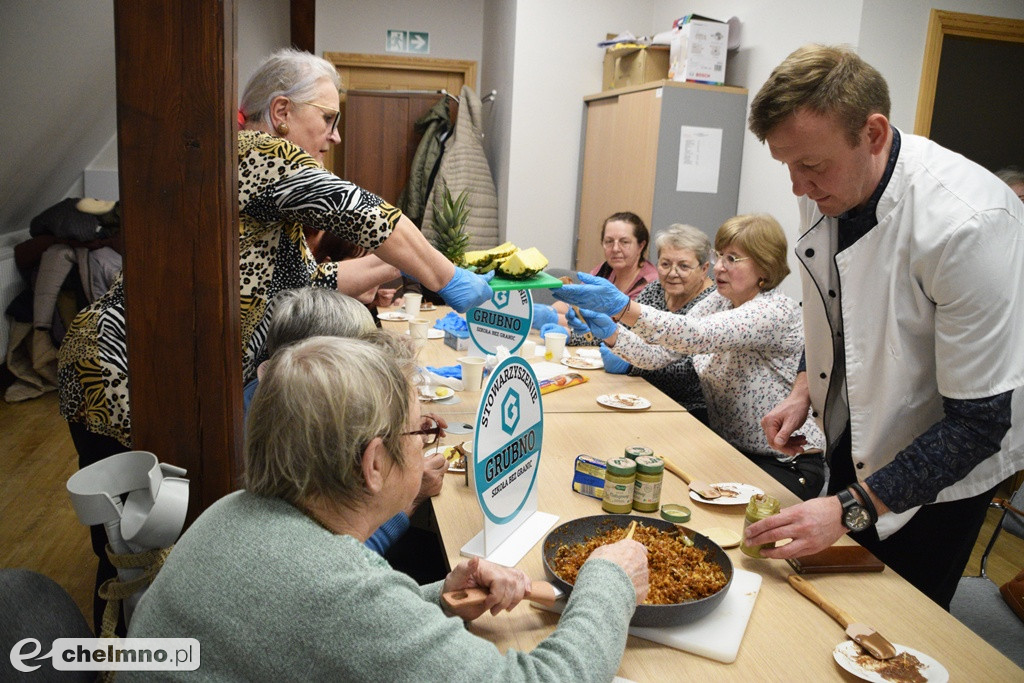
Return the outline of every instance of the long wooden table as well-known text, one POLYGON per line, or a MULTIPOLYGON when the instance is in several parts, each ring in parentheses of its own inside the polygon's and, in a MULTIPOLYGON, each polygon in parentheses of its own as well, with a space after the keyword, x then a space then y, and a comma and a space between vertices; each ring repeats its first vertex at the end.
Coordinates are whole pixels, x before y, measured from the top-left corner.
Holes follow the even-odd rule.
MULTIPOLYGON (((547 413, 580 413, 584 412, 605 413, 618 412, 601 405, 596 400, 599 395, 619 392, 634 393, 651 401, 650 412, 681 412, 686 410, 668 396, 642 378, 610 374, 601 369, 595 370, 580 370, 562 366, 565 373, 576 372, 588 378, 586 383, 545 394, 544 407, 547 413)), ((418 362, 424 366, 444 367, 457 364, 458 358, 468 355, 483 355, 473 347, 465 351, 457 351, 444 344, 443 339, 432 339, 423 343, 418 355, 418 362)), ((465 391, 458 394, 462 400, 455 404, 438 402, 430 404, 430 411, 442 415, 474 415, 482 393, 465 391)), ((429 320, 432 326, 436 320, 445 316, 452 309, 438 306, 434 311, 424 311, 420 316, 429 320)), ((399 333, 405 333, 408 329, 408 321, 382 321, 383 328, 399 333)), ((528 337, 542 347, 543 342, 534 330, 528 337)), ((545 362, 541 355, 528 360, 535 366, 545 362)), ((386 309, 393 312, 400 309, 386 309)))
MULTIPOLYGON (((581 452, 605 459, 621 454, 628 445, 644 444, 700 479, 711 482, 736 481, 754 485, 779 498, 784 507, 798 502, 797 498, 684 410, 628 412, 589 408, 595 391, 579 412, 558 409, 556 401, 574 394, 582 396, 604 384, 652 398, 657 390, 640 379, 606 374, 586 384, 543 396, 545 425, 538 483, 538 510, 558 515, 561 521, 602 513, 600 501, 570 491, 574 458, 581 452)), ((845 636, 838 624, 788 585, 785 577, 793 571, 785 561, 751 559, 736 549, 727 551, 735 567, 761 574, 763 582, 735 662, 726 664, 630 636, 618 674, 633 681, 659 681, 688 679, 797 681, 858 680, 834 663, 832 650, 845 636)), ((888 568, 881 573, 820 575, 808 577, 815 587, 855 619, 873 626, 890 640, 933 656, 949 671, 951 681, 1023 681, 1023 671, 888 568)), ((463 476, 450 475, 432 504, 449 562, 454 565, 461 561, 460 548, 482 528, 482 514, 463 476)), ((492 641, 501 649, 531 650, 555 628, 559 616, 524 604, 496 617, 485 615, 468 626, 475 633, 492 641)), ((743 506, 720 506, 691 501, 684 483, 666 471, 661 502, 680 502, 694 512, 688 526, 696 530, 725 526, 743 532, 743 506)), ((545 578, 539 544, 517 565, 533 578, 545 578)), ((438 341, 427 342, 444 348, 425 346, 421 359, 436 353, 437 364, 451 364, 458 354, 438 341)), ((463 392, 464 401, 447 414, 474 421, 476 405, 469 392, 463 392)))

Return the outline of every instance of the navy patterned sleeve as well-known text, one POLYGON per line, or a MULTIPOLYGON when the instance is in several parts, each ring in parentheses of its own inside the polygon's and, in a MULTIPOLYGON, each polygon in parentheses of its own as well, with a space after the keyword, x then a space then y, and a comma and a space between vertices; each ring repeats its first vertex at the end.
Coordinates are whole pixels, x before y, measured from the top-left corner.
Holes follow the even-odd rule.
POLYGON ((890 463, 866 479, 867 484, 892 511, 899 512, 933 501, 941 490, 965 477, 974 467, 999 450, 1001 442, 1011 425, 1011 390, 988 398, 961 400, 943 398, 945 416, 917 438, 890 463))

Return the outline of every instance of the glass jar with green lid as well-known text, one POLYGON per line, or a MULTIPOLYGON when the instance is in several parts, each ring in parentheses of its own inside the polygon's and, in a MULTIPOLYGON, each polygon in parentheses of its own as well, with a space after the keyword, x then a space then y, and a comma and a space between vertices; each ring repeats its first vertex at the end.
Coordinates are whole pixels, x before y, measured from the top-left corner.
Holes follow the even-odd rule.
MULTIPOLYGON (((745 512, 744 532, 749 525, 778 513, 781 509, 779 500, 767 494, 761 493, 751 497, 745 512)), ((745 534, 740 548, 744 554, 754 558, 764 559, 760 551, 765 547, 774 547, 775 543, 754 545, 747 544, 745 534)))
POLYGON ((626 447, 624 456, 634 461, 641 456, 653 456, 654 452, 652 449, 646 446, 638 445, 626 447))
POLYGON ((651 455, 641 455, 636 458, 636 473, 632 506, 634 510, 642 512, 655 512, 659 509, 664 469, 664 462, 661 458, 651 455))
POLYGON ((628 458, 622 457, 608 461, 606 470, 602 504, 602 509, 608 513, 626 514, 632 510, 636 469, 636 463, 628 458))

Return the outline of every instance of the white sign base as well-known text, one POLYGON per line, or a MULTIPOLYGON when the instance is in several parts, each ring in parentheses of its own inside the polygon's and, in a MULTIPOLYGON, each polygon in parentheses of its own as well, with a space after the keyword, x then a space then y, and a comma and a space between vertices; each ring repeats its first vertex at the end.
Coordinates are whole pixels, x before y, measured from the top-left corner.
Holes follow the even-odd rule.
POLYGON ((506 567, 515 567, 531 548, 538 543, 559 520, 558 515, 536 511, 528 518, 504 541, 489 555, 485 555, 484 534, 483 530, 475 536, 461 548, 461 555, 467 557, 479 557, 506 567))

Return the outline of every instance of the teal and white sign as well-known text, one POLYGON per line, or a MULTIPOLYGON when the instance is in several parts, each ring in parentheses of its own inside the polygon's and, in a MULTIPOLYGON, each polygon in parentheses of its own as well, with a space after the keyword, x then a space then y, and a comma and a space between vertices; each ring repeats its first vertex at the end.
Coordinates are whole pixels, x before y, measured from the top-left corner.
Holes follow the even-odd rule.
POLYGON ((503 361, 491 374, 484 388, 478 412, 471 463, 467 463, 472 473, 471 483, 483 514, 484 530, 461 549, 464 555, 485 557, 497 563, 512 567, 557 521, 557 516, 537 511, 538 482, 543 436, 542 400, 537 378, 529 363, 518 357, 512 356, 503 361))
POLYGON ((532 297, 529 290, 495 291, 492 298, 479 307, 470 309, 466 314, 470 337, 477 348, 485 354, 495 355, 498 346, 503 346, 513 354, 522 344, 530 332, 533 315, 532 297))
POLYGON ((429 33, 421 31, 413 31, 389 29, 386 34, 386 52, 393 53, 429 54, 429 33))

